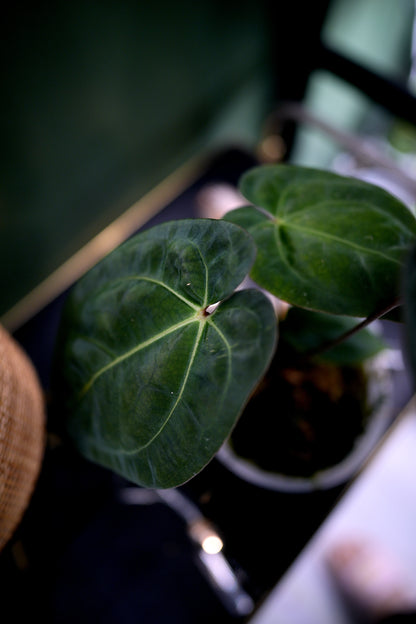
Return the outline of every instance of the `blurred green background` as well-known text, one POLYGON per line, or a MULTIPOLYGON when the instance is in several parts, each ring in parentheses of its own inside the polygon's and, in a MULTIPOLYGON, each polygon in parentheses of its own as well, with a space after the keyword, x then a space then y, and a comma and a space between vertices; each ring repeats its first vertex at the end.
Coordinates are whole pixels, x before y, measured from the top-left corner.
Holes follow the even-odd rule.
MULTIPOLYGON (((309 67, 310 43, 320 38, 345 55, 374 70, 405 83, 409 78, 414 7, 413 0, 321 0, 290 3, 277 0, 185 0, 150 2, 127 0, 74 0, 70 2, 15 2, 3 8, 0 43, 2 96, 0 100, 0 171, 0 317, 120 214, 193 156, 224 147, 240 146, 253 151, 261 139, 267 118, 281 99, 299 94, 311 111, 335 127, 352 132, 398 136, 394 121, 353 87, 324 71, 311 72, 303 92, 302 63, 309 67)), ((330 168, 341 147, 314 128, 299 125, 290 159, 296 163, 330 168)), ((414 129, 400 127, 400 141, 406 143, 414 129)))
POLYGON ((71 2, 43 3, 15 3, 4 11, 0 41, 2 97, 0 101, 1 116, 0 253, 0 315, 41 281, 95 234, 171 172, 201 150, 237 141, 242 144, 253 144, 270 100, 270 73, 269 27, 264 3, 248 1, 156 2, 75 0, 71 2))

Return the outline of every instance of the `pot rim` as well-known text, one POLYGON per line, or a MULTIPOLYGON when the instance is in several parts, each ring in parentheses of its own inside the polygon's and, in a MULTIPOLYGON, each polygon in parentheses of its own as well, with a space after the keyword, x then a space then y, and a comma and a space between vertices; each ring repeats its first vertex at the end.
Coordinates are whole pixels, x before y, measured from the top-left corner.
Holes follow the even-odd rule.
POLYGON ((385 433, 392 418, 393 407, 392 396, 393 383, 388 363, 392 349, 386 349, 363 365, 369 376, 368 389, 368 400, 373 407, 365 431, 357 437, 353 449, 338 463, 318 471, 309 477, 292 476, 281 473, 276 473, 262 469, 253 462, 236 454, 228 439, 219 450, 216 457, 222 464, 238 477, 252 484, 271 490, 286 492, 305 493, 332 488, 342 484, 351 479, 364 465, 385 433))

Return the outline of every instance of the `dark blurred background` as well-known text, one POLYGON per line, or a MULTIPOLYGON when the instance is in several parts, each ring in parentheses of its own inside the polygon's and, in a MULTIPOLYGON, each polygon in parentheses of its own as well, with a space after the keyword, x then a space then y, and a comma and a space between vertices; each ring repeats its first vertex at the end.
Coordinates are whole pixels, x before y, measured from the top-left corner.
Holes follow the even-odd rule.
MULTIPOLYGON (((398 115, 388 118, 378 109, 390 98, 382 91, 374 92, 378 102, 368 100, 362 90, 370 86, 365 76, 356 88, 357 76, 322 52, 324 46, 394 82, 410 86, 413 0, 347 1, 284 2, 263 0, 187 1, 145 3, 131 0, 115 1, 32 2, 24 1, 5 4, 2 13, 0 47, 2 96, 0 101, 1 159, 0 200, 0 315, 7 311, 99 231, 173 171, 199 153, 234 144, 253 150, 269 131, 268 120, 278 105, 288 100, 307 103, 310 109, 340 129, 362 132, 363 127, 385 140, 398 115)), ((286 143, 280 155, 319 166, 330 166, 337 151, 325 136, 300 129, 293 154, 294 122, 288 119, 279 129, 286 143)))
MULTIPOLYGON (((281 161, 327 168, 380 183, 414 207, 416 195, 416 117, 413 48, 414 0, 327 0, 296 2, 261 0, 217 0, 162 2, 76 0, 69 2, 14 2, 2 8, 0 47, 2 96, 0 100, 0 285, 0 315, 32 357, 47 391, 52 348, 65 284, 54 283, 51 292, 24 316, 14 307, 84 245, 179 168, 201 157, 205 164, 183 189, 158 207, 161 211, 148 225, 169 217, 197 215, 199 191, 212 183, 235 185, 241 172, 256 162, 281 161)), ((120 491, 129 485, 84 461, 51 434, 38 487, 24 520, 0 559, 2 602, 12 615, 0 615, 5 623, 39 616, 44 623, 95 622, 99 624, 141 622, 226 622, 236 619, 195 565, 195 554, 180 517, 161 503, 128 507, 120 503, 120 491)), ((253 490, 250 504, 240 482, 215 463, 185 490, 221 528, 226 537, 226 553, 241 582, 256 602, 261 601, 335 504, 340 490, 313 499, 304 496, 300 509, 292 496, 280 498, 253 490), (310 519, 292 539, 293 518, 300 514, 310 519), (279 505, 293 511, 283 517, 279 505)))
POLYGON ((75 0, 69 3, 24 2, 8 3, 2 17, 0 45, 2 95, 0 104, 1 144, 1 182, 0 259, 2 292, 0 314, 5 311, 106 225, 175 169, 202 150, 231 141, 253 144, 259 134, 260 124, 272 106, 272 82, 271 27, 268 3, 247 1, 160 2, 75 0))

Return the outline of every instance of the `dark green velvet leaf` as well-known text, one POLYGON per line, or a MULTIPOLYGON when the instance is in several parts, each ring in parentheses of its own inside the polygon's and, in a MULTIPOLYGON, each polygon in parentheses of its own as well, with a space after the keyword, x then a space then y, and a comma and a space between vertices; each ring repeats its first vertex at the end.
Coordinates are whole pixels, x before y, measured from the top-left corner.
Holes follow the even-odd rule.
MULTIPOLYGON (((284 321, 280 322, 280 331, 279 346, 287 345, 299 354, 305 354, 318 351, 322 347, 341 336, 358 325, 359 319, 334 315, 293 307, 289 311, 284 321)), ((388 346, 379 334, 369 328, 364 328, 357 332, 341 343, 322 353, 317 355, 319 359, 332 362, 341 365, 352 365, 360 363, 369 358, 374 356, 388 346)))
POLYGON ((62 389, 69 414, 68 429, 82 454, 141 485, 160 488, 176 486, 192 477, 211 459, 229 434, 248 397, 267 367, 274 351, 276 336, 276 319, 272 306, 264 295, 256 290, 234 291, 248 273, 255 256, 255 247, 251 238, 244 230, 230 223, 210 220, 185 220, 164 223, 140 234, 117 249, 94 268, 74 287, 67 301, 59 338, 58 364, 63 373, 62 389), (206 313, 207 307, 220 302, 213 313, 206 313))
POLYGON ((410 373, 414 391, 416 388, 416 246, 411 250, 406 263, 403 282, 403 297, 404 299, 403 314, 405 326, 405 333, 404 350, 406 358, 409 364, 410 373))
POLYGON ((242 178, 240 190, 254 206, 240 208, 229 213, 225 218, 245 228, 254 236, 259 252, 250 275, 258 284, 278 297, 297 306, 337 314, 359 317, 366 317, 392 304, 399 293, 400 275, 404 255, 416 238, 416 220, 410 211, 399 200, 380 188, 361 181, 318 170, 287 165, 272 165, 253 168, 242 178))

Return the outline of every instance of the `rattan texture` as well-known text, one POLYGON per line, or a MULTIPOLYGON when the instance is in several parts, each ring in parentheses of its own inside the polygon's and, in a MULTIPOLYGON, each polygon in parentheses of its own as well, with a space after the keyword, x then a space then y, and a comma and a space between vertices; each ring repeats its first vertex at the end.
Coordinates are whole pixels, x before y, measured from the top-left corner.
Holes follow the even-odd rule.
POLYGON ((0 551, 10 538, 19 524, 31 498, 40 471, 45 445, 45 407, 43 393, 35 370, 30 360, 18 344, 4 328, 0 326, 0 551))

